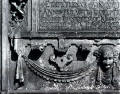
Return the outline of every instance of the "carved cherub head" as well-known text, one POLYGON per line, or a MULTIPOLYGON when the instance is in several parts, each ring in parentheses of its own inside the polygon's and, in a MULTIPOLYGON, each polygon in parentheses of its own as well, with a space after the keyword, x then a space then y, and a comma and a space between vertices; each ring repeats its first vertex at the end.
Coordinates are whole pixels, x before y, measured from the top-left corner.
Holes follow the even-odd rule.
POLYGON ((118 55, 115 49, 114 50, 114 45, 103 45, 93 54, 97 57, 98 63, 97 61, 98 65, 99 66, 100 66, 103 71, 106 71, 112 67, 115 62, 116 64, 117 55, 118 55))
POLYGON ((111 84, 112 86, 117 88, 118 86, 118 82, 116 78, 117 77, 116 73, 117 75, 117 68, 118 58, 119 54, 118 54, 117 50, 116 50, 114 45, 103 45, 96 51, 95 51, 94 55, 96 56, 97 60, 97 71, 96 80, 96 84, 99 85, 100 83, 100 79, 101 81, 104 85, 108 85, 111 84), (101 75, 101 69, 103 73, 101 75))

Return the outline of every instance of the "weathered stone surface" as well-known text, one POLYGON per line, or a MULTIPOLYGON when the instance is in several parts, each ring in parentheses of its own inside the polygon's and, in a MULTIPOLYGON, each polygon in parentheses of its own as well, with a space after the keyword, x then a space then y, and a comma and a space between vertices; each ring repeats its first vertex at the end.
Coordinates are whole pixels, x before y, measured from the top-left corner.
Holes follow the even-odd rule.
MULTIPOLYGON (((96 91, 103 92, 100 90, 107 90, 106 87, 95 87, 96 74, 98 66, 96 62, 98 57, 95 57, 94 54, 101 46, 106 45, 114 45, 115 50, 118 54, 116 57, 117 59, 113 61, 118 63, 115 65, 120 72, 120 61, 119 63, 120 55, 120 33, 119 29, 120 25, 119 22, 120 10, 119 1, 117 0, 72 0, 28 0, 23 8, 20 6, 19 5, 23 4, 24 0, 21 0, 21 4, 17 3, 18 7, 17 12, 21 10, 21 7, 24 15, 22 15, 22 21, 15 22, 10 18, 14 16, 10 14, 11 8, 10 9, 11 4, 15 3, 17 1, 12 0, 8 2, 10 0, 4 0, 2 5, 3 9, 3 14, 2 25, 3 23, 2 32, 3 36, 2 37, 2 69, 2 87, 4 91, 14 92, 14 94, 21 93, 33 93, 33 94, 42 92, 46 93, 50 92, 53 94, 53 92, 80 92, 85 91, 96 91)), ((117 78, 119 85, 120 83, 119 71, 117 78)), ((115 88, 107 88, 108 90, 112 90, 115 88)), ((112 74, 113 70, 109 73, 112 74)), ((15 17, 19 17, 16 14, 15 17)))

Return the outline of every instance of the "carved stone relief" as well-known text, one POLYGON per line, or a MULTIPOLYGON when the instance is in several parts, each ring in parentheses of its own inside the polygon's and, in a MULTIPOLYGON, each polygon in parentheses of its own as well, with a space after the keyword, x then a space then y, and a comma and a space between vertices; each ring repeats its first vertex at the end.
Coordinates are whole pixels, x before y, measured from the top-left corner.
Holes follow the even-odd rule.
MULTIPOLYGON (((108 41, 104 43, 102 41, 98 42, 94 41, 95 40, 72 40, 72 41, 68 39, 64 40, 65 44, 66 45, 59 47, 58 40, 49 40, 51 39, 45 40, 26 40, 26 42, 23 38, 22 40, 17 39, 13 39, 18 42, 17 47, 19 47, 20 48, 15 48, 17 53, 18 53, 18 59, 19 60, 15 61, 17 65, 16 70, 15 83, 19 83, 19 86, 15 89, 17 89, 22 86, 23 87, 30 88, 26 86, 30 82, 26 83, 26 81, 29 79, 24 77, 26 77, 23 71, 25 71, 25 67, 27 67, 30 72, 34 75, 40 80, 44 80, 42 84, 41 82, 42 85, 53 83, 56 83, 56 85, 59 85, 59 91, 60 89, 61 91, 60 87, 63 85, 65 85, 66 89, 70 90, 70 82, 72 86, 71 88, 74 88, 74 84, 77 83, 81 83, 76 86, 77 89, 87 89, 87 86, 88 87, 94 89, 99 89, 106 88, 110 89, 112 87, 107 86, 99 87, 96 86, 97 76, 95 76, 98 69, 100 69, 97 62, 99 59, 101 62, 101 58, 98 57, 100 53, 99 51, 103 50, 101 53, 105 51, 104 50, 103 48, 105 48, 105 50, 111 48, 110 51, 116 47, 113 43, 108 41), (86 60, 88 59, 90 54, 94 57, 93 55, 94 55, 98 58, 94 58, 93 62, 86 60), (85 85, 86 88, 82 88, 84 87, 84 84, 82 84, 86 78, 87 81, 88 80, 85 84, 85 85), (69 88, 66 87, 66 83, 68 87, 69 85, 69 88), (61 49, 61 47, 65 48, 63 49, 61 49), (94 48, 94 51, 91 50, 94 48), (92 83, 91 80, 91 79, 93 79, 92 83), (87 42, 85 43, 84 43, 85 41, 87 42), (85 44, 87 43, 88 41, 88 44, 85 44), (85 52, 86 54, 86 55, 84 54, 85 52)), ((119 61, 118 56, 119 51, 118 50, 115 54, 114 63, 116 67, 114 68, 119 69, 119 61)), ((91 60, 93 59, 90 56, 91 60)), ((118 81, 120 80, 117 77, 118 81)), ((45 87, 42 89, 45 90, 45 87)), ((55 87, 53 86, 54 88, 52 89, 55 89, 55 87)), ((117 71, 116 69, 114 72, 117 71)), ((109 74, 112 75, 112 73, 109 74)))
POLYGON ((10 11, 12 18, 11 16, 12 21, 19 22, 17 21, 23 20, 24 16, 24 9, 27 2, 27 0, 17 0, 19 1, 13 0, 9 0, 10 6, 10 11))
POLYGON ((119 4, 118 0, 107 1, 99 0, 92 1, 90 0, 85 0, 83 3, 83 0, 61 0, 59 3, 58 0, 32 0, 28 1, 20 0, 18 2, 14 0, 9 0, 11 17, 9 25, 8 37, 9 45, 10 56, 9 65, 9 90, 23 90, 27 91, 32 90, 48 91, 52 90, 59 91, 67 91, 88 90, 119 89, 120 81, 118 76, 120 75, 119 70, 120 69, 119 56, 120 51, 119 46, 119 39, 100 39, 105 38, 113 37, 117 38, 120 36, 116 34, 119 33, 119 4), (115 50, 117 46, 118 50, 115 50), (97 34, 98 36, 94 35, 97 34), (14 25, 11 24, 14 23, 14 25))
POLYGON ((27 22, 27 17, 26 19, 27 15, 27 1, 29 0, 17 0, 19 1, 13 0, 8 0, 9 2, 9 16, 10 14, 9 21, 9 27, 8 36, 11 38, 13 38, 17 35, 15 34, 19 34, 21 31, 25 31, 28 29, 26 27, 28 23, 27 22))
POLYGON ((118 80, 119 74, 117 74, 119 69, 118 70, 119 66, 119 62, 118 59, 119 53, 115 50, 113 45, 102 45, 99 49, 99 50, 94 53, 98 60, 96 63, 97 63, 98 70, 97 68, 96 83, 94 84, 99 85, 103 86, 101 85, 103 84, 109 86, 110 89, 110 85, 116 88, 117 89, 119 89, 119 82, 118 80))

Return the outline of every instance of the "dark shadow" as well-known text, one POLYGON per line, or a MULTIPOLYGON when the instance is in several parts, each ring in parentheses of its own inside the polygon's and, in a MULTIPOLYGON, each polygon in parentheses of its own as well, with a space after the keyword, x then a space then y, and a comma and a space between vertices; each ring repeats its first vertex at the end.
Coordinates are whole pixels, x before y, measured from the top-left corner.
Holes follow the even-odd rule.
POLYGON ((18 55, 16 51, 14 49, 14 37, 12 40, 9 36, 8 38, 10 46, 11 54, 11 60, 13 61, 17 61, 18 59, 18 55))
POLYGON ((56 48, 54 52, 55 56, 61 57, 66 54, 67 50, 66 49, 62 50, 56 50, 56 48))
POLYGON ((78 47, 77 55, 76 53, 77 59, 77 60, 81 61, 85 61, 90 51, 88 50, 83 50, 79 48, 78 47))
POLYGON ((42 53, 39 49, 31 49, 30 54, 29 52, 28 58, 32 60, 36 60, 34 61, 38 60, 42 53))

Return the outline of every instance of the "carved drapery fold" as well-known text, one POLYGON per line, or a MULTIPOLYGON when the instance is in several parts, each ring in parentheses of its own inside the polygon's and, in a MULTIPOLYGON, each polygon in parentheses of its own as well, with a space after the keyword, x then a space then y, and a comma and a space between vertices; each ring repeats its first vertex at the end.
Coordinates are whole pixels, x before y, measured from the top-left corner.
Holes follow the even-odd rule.
POLYGON ((24 85, 24 79, 23 70, 23 66, 24 58, 23 60, 21 53, 18 58, 16 69, 15 80, 15 82, 14 82, 16 86, 15 89, 16 89, 24 85))

